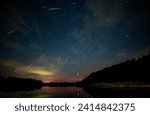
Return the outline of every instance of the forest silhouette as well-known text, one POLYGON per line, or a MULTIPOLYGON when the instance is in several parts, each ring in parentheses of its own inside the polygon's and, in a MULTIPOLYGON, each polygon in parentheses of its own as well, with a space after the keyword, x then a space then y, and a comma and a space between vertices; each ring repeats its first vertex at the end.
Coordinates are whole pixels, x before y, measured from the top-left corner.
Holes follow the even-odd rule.
POLYGON ((84 84, 96 83, 107 82, 105 83, 119 82, 150 82, 150 55, 147 55, 137 59, 128 60, 125 62, 115 65, 112 66, 91 74, 89 76, 82 80, 83 85, 84 84))
POLYGON ((20 78, 10 77, 0 76, 0 91, 7 92, 23 91, 28 91, 36 89, 40 89, 42 86, 42 81, 38 80, 28 79, 24 79, 20 78))

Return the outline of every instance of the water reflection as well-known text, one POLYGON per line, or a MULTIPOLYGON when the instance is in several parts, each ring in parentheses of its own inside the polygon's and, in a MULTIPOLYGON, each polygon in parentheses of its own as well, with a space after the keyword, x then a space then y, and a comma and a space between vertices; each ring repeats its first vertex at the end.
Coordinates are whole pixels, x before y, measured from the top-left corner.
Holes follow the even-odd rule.
POLYGON ((41 87, 43 88, 31 91, 26 91, 12 92, 6 93, 0 92, 0 97, 11 98, 90 98, 91 96, 81 88, 77 87, 41 87))
POLYGON ((120 83, 119 85, 115 84, 96 84, 92 86, 83 86, 82 88, 78 87, 70 87, 72 86, 66 87, 52 87, 46 86, 48 87, 43 87, 40 89, 38 89, 27 91, 7 92, 0 91, 0 97, 5 98, 92 98, 90 97, 95 98, 141 98, 150 97, 150 89, 149 85, 128 85, 130 84, 126 85, 125 83, 120 86, 120 83), (108 87, 105 87, 106 86, 108 87))

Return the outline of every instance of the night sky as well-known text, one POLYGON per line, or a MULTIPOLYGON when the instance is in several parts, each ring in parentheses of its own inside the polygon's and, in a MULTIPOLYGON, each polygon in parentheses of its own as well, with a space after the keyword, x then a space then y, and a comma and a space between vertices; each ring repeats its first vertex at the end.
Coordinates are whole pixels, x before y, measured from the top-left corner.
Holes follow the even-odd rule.
POLYGON ((22 78, 29 78, 38 79, 47 82, 58 82, 62 81, 67 82, 72 82, 81 80, 91 73, 121 62, 130 59, 139 57, 150 53, 150 0, 0 0, 0 75, 11 76, 22 78))

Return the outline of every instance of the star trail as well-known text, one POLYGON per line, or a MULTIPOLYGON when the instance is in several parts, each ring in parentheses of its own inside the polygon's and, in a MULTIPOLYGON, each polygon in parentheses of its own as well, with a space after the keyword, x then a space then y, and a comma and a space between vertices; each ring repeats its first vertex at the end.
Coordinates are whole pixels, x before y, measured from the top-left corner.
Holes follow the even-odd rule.
POLYGON ((112 1, 104 0, 1 0, 0 3, 0 75, 11 76, 22 78, 29 78, 38 79, 47 82, 57 82, 61 81, 66 82, 72 82, 79 81, 86 77, 91 73, 121 62, 134 58, 136 58, 150 53, 150 4, 149 0, 110 0, 112 1))

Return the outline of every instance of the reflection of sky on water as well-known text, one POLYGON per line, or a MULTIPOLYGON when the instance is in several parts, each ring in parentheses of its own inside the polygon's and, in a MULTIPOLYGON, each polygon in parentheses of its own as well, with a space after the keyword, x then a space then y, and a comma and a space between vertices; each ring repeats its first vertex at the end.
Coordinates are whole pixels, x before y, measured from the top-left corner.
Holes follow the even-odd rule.
POLYGON ((84 97, 88 98, 86 97, 92 97, 89 94, 82 90, 82 88, 74 87, 44 87, 38 90, 28 91, 14 92, 8 93, 4 93, 0 92, 0 97, 9 97, 14 98, 12 97, 17 98, 70 98, 74 97, 77 98, 75 97, 80 98, 84 97))

